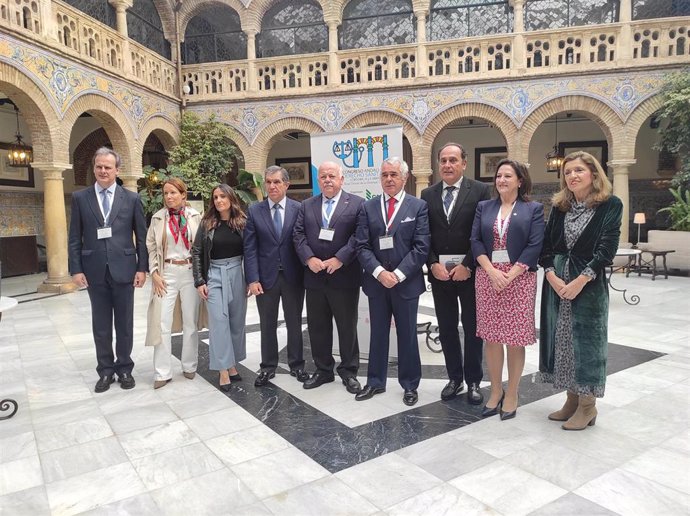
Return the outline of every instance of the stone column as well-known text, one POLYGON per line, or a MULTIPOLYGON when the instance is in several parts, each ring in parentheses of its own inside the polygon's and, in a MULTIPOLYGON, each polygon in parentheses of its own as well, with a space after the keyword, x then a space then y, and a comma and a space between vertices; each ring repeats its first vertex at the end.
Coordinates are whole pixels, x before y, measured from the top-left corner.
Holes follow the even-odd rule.
POLYGON ((138 191, 138 187, 137 182, 142 176, 133 175, 129 174, 120 174, 118 177, 122 180, 123 184, 123 188, 131 191, 137 193, 138 191))
POLYGON ((525 30, 524 21, 524 0, 509 0, 510 5, 512 5, 514 10, 514 23, 513 60, 512 67, 517 70, 524 70, 525 66, 525 47, 524 34, 525 30))
POLYGON ((247 78, 247 84, 248 82, 247 91, 254 92, 258 91, 256 68, 256 37, 257 31, 252 29, 244 30, 247 37, 247 59, 248 63, 247 78))
POLYGON ((111 5, 115 8, 116 12, 116 22, 117 30, 123 37, 128 38, 127 18, 126 11, 129 8, 133 6, 133 0, 108 0, 111 5))
POLYGON ((430 169, 416 169, 411 172, 415 179, 415 185, 416 197, 421 197, 421 193, 424 189, 428 187, 430 183, 430 179, 434 172, 430 169))
POLYGON ((328 63, 328 87, 335 88, 339 86, 338 54, 339 47, 338 38, 338 28, 339 24, 338 21, 327 21, 328 29, 329 58, 328 63))
POLYGON ((37 288, 40 293, 64 293, 76 290, 77 286, 72 281, 68 268, 68 239, 63 181, 63 172, 72 168, 71 164, 33 162, 32 167, 37 171, 43 174, 44 182, 44 228, 46 247, 48 275, 45 281, 37 288))
POLYGON ((637 162, 635 159, 615 159, 608 162, 608 166, 613 169, 613 194, 620 198, 623 204, 623 210, 621 228, 620 243, 627 243, 629 240, 629 215, 630 209, 629 186, 629 167, 637 162))
POLYGON ((428 68, 426 44, 427 40, 426 29, 426 23, 427 11, 418 11, 414 13, 417 21, 417 47, 416 51, 417 69, 416 77, 428 77, 428 68))
POLYGON ((617 61, 621 63, 628 62, 632 59, 632 43, 633 45, 632 33, 630 24, 632 19, 632 0, 621 0, 620 7, 619 21, 621 24, 621 29, 617 43, 617 61))

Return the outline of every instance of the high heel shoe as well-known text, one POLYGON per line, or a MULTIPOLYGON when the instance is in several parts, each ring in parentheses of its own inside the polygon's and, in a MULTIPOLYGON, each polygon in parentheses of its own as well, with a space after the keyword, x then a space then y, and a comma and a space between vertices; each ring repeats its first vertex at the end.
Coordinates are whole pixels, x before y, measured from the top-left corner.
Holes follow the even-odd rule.
POLYGON ((219 388, 224 392, 229 392, 231 388, 232 377, 231 376, 227 384, 220 383, 222 382, 222 378, 219 374, 219 388))
POLYGON ((242 378, 238 372, 237 374, 233 375, 229 375, 231 382, 237 382, 242 380, 242 378))
POLYGON ((514 418, 516 417, 517 409, 517 405, 514 411, 503 411, 501 407, 500 413, 500 417, 501 421, 503 421, 514 418))
POLYGON ((497 414, 501 411, 502 404, 505 396, 505 392, 503 391, 502 395, 496 407, 490 408, 485 405, 481 413, 481 418, 485 418, 493 416, 497 414))

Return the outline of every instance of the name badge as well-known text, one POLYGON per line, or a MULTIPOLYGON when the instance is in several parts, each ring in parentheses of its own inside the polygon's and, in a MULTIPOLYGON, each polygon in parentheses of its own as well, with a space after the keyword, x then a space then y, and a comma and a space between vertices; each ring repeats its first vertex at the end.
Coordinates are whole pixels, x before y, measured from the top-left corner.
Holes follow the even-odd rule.
POLYGON ((394 248, 393 237, 391 236, 383 236, 379 237, 379 249, 382 250, 392 249, 394 248))
POLYGON ((100 239, 104 239, 111 238, 112 236, 112 228, 108 226, 109 227, 102 227, 97 229, 97 237, 100 241, 100 239))
POLYGON ((332 241, 333 241, 335 232, 334 229, 322 228, 320 231, 319 236, 319 240, 332 241))
POLYGON ((461 264, 465 257, 465 255, 448 255, 440 254, 439 257, 439 263, 445 267, 447 271, 451 272, 450 271, 457 266, 461 264))
POLYGON ((507 250, 496 250, 492 252, 492 257, 491 259, 492 263, 509 263, 510 261, 507 250))

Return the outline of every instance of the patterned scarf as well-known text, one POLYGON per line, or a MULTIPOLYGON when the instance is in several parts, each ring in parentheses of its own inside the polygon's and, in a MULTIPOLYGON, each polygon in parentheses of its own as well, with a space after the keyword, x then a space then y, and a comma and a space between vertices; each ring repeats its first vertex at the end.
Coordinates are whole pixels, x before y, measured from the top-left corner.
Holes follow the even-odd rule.
POLYGON ((190 244, 188 236, 188 232, 187 219, 185 213, 184 208, 177 210, 169 208, 169 228, 176 244, 181 236, 187 250, 190 249, 190 244))

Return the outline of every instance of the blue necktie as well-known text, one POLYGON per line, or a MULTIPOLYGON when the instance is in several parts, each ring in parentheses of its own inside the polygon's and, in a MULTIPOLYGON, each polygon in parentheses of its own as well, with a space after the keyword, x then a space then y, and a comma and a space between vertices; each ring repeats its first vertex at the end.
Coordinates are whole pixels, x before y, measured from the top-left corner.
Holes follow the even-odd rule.
POLYGON ((104 216, 104 222, 108 223, 107 222, 110 209, 109 192, 107 189, 102 189, 100 193, 101 193, 102 197, 102 205, 104 216))
POLYGON ((282 230, 282 221, 279 210, 282 208, 278 203, 273 205, 274 210, 273 221, 276 232, 276 237, 280 238, 282 230))
POLYGON ((328 228, 330 218, 327 219, 327 217, 330 217, 331 212, 333 208, 334 199, 327 199, 325 205, 326 203, 326 216, 323 217, 323 228, 328 228))
POLYGON ((450 216, 450 207, 452 203, 453 199, 453 191, 455 190, 455 186, 448 186, 445 188, 446 192, 445 196, 443 200, 444 207, 447 218, 451 217, 450 216))

